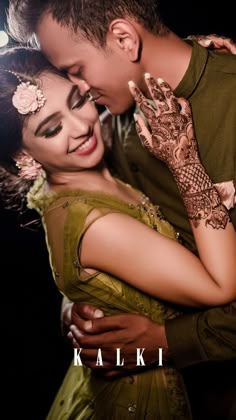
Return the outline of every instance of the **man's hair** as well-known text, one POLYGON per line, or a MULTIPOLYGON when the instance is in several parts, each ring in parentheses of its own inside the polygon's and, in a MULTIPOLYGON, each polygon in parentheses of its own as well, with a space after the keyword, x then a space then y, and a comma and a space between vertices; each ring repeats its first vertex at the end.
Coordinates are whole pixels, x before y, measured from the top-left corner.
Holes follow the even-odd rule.
POLYGON ((10 36, 19 42, 34 45, 37 40, 35 36, 38 24, 45 14, 50 13, 55 21, 63 26, 67 26, 75 33, 79 30, 82 35, 88 40, 100 46, 105 46, 106 42, 106 37, 109 25, 114 19, 129 17, 145 27, 150 32, 156 34, 162 33, 165 28, 161 20, 158 0, 10 0, 8 14, 8 28, 10 36))

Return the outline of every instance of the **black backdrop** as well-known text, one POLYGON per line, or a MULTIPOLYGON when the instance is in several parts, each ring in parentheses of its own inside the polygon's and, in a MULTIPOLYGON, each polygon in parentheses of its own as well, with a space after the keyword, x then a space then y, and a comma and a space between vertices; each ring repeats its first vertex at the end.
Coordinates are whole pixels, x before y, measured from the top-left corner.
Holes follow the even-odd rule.
MULTIPOLYGON (((14 418, 13 411, 22 412, 22 418, 33 420, 43 420, 58 386, 64 374, 72 355, 70 348, 61 336, 60 327, 60 308, 61 298, 51 277, 42 229, 33 225, 23 228, 19 225, 34 218, 33 212, 21 217, 19 213, 4 211, 0 206, 0 244, 1 250, 0 265, 2 315, 0 320, 3 356, 1 360, 2 372, 6 365, 7 374, 4 380, 6 398, 2 400, 6 405, 6 412, 5 419, 14 418), (20 395, 20 407, 16 401, 20 395)), ((209 0, 201 1, 173 0, 163 1, 163 14, 167 22, 176 33, 183 37, 190 34, 200 34, 217 33, 236 39, 235 26, 233 19, 233 13, 230 7, 230 1, 224 1, 219 10, 214 1, 209 0)), ((0 30, 4 28, 5 11, 8 1, 0 0, 0 30)))

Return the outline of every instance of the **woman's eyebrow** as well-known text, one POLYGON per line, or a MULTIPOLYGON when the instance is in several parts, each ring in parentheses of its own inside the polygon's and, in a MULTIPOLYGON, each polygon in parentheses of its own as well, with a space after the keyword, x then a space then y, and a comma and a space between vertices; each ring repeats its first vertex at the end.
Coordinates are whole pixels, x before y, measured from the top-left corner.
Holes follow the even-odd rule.
POLYGON ((48 116, 42 121, 39 124, 34 133, 34 134, 36 137, 41 128, 45 125, 53 118, 59 114, 59 112, 56 112, 48 116))

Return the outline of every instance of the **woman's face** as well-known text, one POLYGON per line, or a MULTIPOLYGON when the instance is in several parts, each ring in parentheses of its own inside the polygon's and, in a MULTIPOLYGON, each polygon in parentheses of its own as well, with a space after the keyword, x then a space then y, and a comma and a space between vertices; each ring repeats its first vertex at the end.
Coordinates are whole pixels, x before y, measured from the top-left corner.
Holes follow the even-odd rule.
POLYGON ((59 173, 76 172, 80 170, 94 168, 102 159, 104 152, 104 145, 102 139, 99 118, 97 111, 93 104, 89 101, 87 97, 81 95, 78 87, 70 81, 52 73, 46 72, 40 76, 41 85, 40 86, 46 99, 45 105, 37 112, 29 116, 25 121, 23 129, 23 147, 34 159, 41 163, 45 170, 52 174, 59 173))

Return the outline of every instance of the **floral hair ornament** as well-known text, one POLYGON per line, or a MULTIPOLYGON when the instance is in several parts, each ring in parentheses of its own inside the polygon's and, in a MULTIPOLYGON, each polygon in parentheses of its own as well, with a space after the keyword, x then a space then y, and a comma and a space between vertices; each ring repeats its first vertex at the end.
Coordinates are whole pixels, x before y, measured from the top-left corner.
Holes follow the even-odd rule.
POLYGON ((40 108, 44 106, 46 99, 43 94, 43 92, 38 86, 34 84, 29 81, 22 81, 21 77, 15 72, 8 70, 4 70, 14 75, 20 82, 15 91, 12 98, 12 103, 19 113, 23 115, 32 114, 40 110, 40 108))
POLYGON ((42 167, 42 165, 35 160, 29 155, 28 154, 23 152, 19 152, 15 157, 15 159, 16 165, 19 170, 19 176, 25 179, 30 180, 34 180, 41 176, 44 176, 45 173, 42 167))

